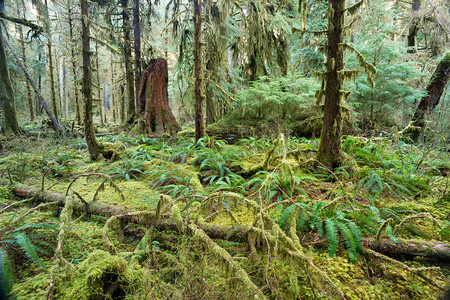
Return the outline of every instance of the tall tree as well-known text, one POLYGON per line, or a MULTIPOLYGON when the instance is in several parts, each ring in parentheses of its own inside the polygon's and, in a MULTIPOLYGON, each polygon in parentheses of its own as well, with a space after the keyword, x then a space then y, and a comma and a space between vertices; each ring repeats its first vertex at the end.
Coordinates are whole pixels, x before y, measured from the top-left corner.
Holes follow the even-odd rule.
POLYGON ((444 54, 434 72, 426 89, 427 95, 423 97, 420 101, 412 120, 412 125, 416 127, 412 133, 412 138, 417 142, 425 126, 426 116, 431 114, 435 108, 439 103, 441 97, 445 88, 450 77, 450 50, 444 54))
MULTIPOLYGON (((54 73, 53 53, 52 48, 52 38, 50 24, 50 19, 48 11, 48 2, 49 1, 45 0, 45 7, 42 8, 42 16, 44 21, 47 40, 48 56, 49 63, 50 81, 50 85, 52 101, 52 107, 54 116, 58 121, 58 114, 56 94, 55 86, 54 73)), ((43 4, 37 4, 41 6, 43 4)))
MULTIPOLYGON (((14 94, 11 83, 7 62, 4 46, 2 28, 2 24, 0 24, 0 75, 1 73, 0 82, 0 107, 3 111, 0 125, 3 131, 18 134, 20 131, 17 119, 15 105, 15 99, 14 94)), ((0 0, 0 13, 4 14, 4 0, 0 0)))
POLYGON ((194 12, 194 65, 195 87, 195 137, 196 141, 205 136, 206 134, 204 114, 204 105, 205 99, 203 91, 203 76, 202 53, 202 23, 201 0, 193 0, 194 12))
MULTIPOLYGON (((27 67, 27 62, 26 53, 25 42, 22 27, 18 24, 17 27, 19 34, 23 63, 26 69, 27 67)), ((31 121, 33 121, 35 117, 34 113, 33 104, 32 94, 30 84, 28 80, 26 80, 27 96, 29 108, 30 118, 31 121)), ((21 1, 17 1, 16 4, 17 16, 20 16, 20 3, 22 6, 22 15, 25 20, 25 4, 23 0, 21 1)))
POLYGON ((325 101, 323 123, 321 138, 317 159, 326 166, 330 168, 336 167, 343 158, 341 145, 342 129, 342 113, 340 108, 342 97, 341 91, 343 90, 343 77, 338 74, 342 73, 344 66, 344 50, 340 45, 344 43, 345 9, 345 0, 330 0, 330 4, 328 30, 327 69, 326 78, 325 97, 325 101))
POLYGON ((99 159, 101 156, 101 147, 95 136, 92 112, 92 89, 91 66, 90 57, 91 53, 90 48, 90 31, 89 27, 90 23, 88 13, 88 0, 80 0, 81 7, 82 41, 83 72, 82 88, 85 106, 84 113, 84 119, 85 135, 86 141, 91 158, 95 160, 99 159))
MULTIPOLYGON (((345 7, 345 0, 330 0, 328 16, 327 45, 327 53, 326 72, 322 75, 326 79, 325 92, 324 90, 325 98, 323 114, 323 124, 321 134, 321 139, 317 156, 317 160, 328 168, 333 169, 341 165, 344 158, 341 145, 343 113, 341 108, 344 94, 348 94, 343 89, 344 79, 349 78, 353 78, 358 74, 358 70, 344 70, 344 53, 345 49, 355 52, 359 63, 364 69, 367 74, 369 83, 374 86, 372 75, 376 73, 376 69, 373 65, 366 62, 361 54, 354 48, 344 41, 346 27, 345 18, 346 13, 354 14, 361 5, 362 1, 357 2, 348 8, 345 7)), ((322 91, 318 93, 321 95, 322 91)))
POLYGON ((73 15, 73 9, 70 2, 68 0, 67 5, 68 13, 68 17, 70 44, 71 54, 72 72, 74 84, 74 90, 76 110, 76 117, 78 125, 81 125, 81 117, 82 113, 81 110, 81 106, 79 102, 79 97, 77 71, 78 61, 77 57, 75 53, 74 30, 73 15))
POLYGON ((122 9, 123 27, 123 47, 125 63, 125 68, 126 72, 125 77, 126 77, 127 95, 128 101, 127 112, 127 116, 128 122, 132 123, 134 120, 136 114, 135 95, 134 77, 132 63, 131 47, 130 28, 130 23, 128 11, 128 0, 121 0, 122 9))
MULTIPOLYGON (((141 39, 140 16, 140 0, 134 0, 133 5, 133 22, 134 42, 135 64, 135 92, 136 96, 135 98, 138 102, 139 87, 141 82, 141 76, 142 72, 141 65, 141 39)), ((139 103, 136 104, 139 106, 139 103)))

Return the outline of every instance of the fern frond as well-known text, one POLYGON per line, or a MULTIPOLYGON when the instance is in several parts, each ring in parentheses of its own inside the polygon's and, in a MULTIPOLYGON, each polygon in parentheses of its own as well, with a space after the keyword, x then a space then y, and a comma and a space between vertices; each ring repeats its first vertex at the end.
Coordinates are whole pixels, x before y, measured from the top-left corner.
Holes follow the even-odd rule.
POLYGON ((12 278, 11 267, 10 269, 9 259, 7 254, 6 251, 0 248, 0 283, 4 285, 7 294, 9 294, 11 288, 12 278))
POLYGON ((28 238, 27 236, 26 236, 22 233, 17 233, 19 234, 15 235, 15 240, 18 245, 28 258, 45 270, 46 269, 44 264, 40 258, 39 257, 35 247, 28 238))
POLYGON ((338 232, 335 221, 331 218, 327 218, 326 220, 325 218, 325 226, 327 238, 329 243, 328 250, 328 256, 333 257, 336 253, 337 248, 339 240, 338 237, 338 232))
POLYGON ((349 253, 349 258, 352 263, 356 263, 357 255, 356 249, 357 247, 355 239, 351 231, 348 227, 347 224, 341 221, 337 221, 337 226, 339 227, 339 231, 342 235, 344 239, 345 244, 349 253))
POLYGON ((278 224, 283 230, 289 224, 290 224, 297 210, 297 207, 294 203, 283 210, 278 220, 278 224))

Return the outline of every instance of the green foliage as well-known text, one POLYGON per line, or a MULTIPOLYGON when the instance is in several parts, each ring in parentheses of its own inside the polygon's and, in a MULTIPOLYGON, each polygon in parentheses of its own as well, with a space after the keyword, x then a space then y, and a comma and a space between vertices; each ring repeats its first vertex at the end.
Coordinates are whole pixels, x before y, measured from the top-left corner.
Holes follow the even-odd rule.
POLYGON ((45 270, 46 268, 40 257, 44 255, 48 257, 52 255, 54 246, 54 241, 50 240, 49 237, 48 231, 54 231, 58 228, 55 224, 43 223, 24 225, 17 228, 5 227, 0 230, 0 282, 2 278, 8 289, 8 291, 12 283, 13 273, 13 266, 17 264, 24 265, 24 258, 36 264, 45 270))
POLYGON ((314 96, 318 86, 315 80, 303 77, 298 74, 291 74, 286 76, 273 78, 266 76, 261 76, 259 80, 253 82, 251 86, 246 90, 240 91, 236 96, 239 102, 243 115, 248 118, 262 118, 266 119, 279 118, 294 120, 302 109, 311 108, 315 105, 314 96))
POLYGON ((77 155, 73 151, 56 151, 52 153, 49 157, 44 157, 44 170, 49 170, 53 176, 58 177, 65 177, 71 174, 74 168, 73 164, 74 156, 77 155))
MULTIPOLYGON (((393 42, 391 37, 397 30, 397 26, 404 26, 396 21, 397 16, 403 14, 395 6, 387 9, 388 4, 384 2, 372 2, 362 12, 366 25, 358 31, 355 37, 356 41, 354 45, 368 62, 376 66, 377 73, 374 77, 375 87, 373 88, 365 76, 361 76, 351 85, 352 95, 349 100, 352 104, 357 116, 360 128, 367 130, 377 129, 388 126, 401 126, 411 119, 415 100, 423 96, 423 92, 412 87, 411 81, 419 79, 423 74, 419 71, 414 62, 408 62, 403 41, 393 42)), ((354 68, 358 63, 355 56, 351 55, 348 60, 348 68, 354 68)))
POLYGON ((139 178, 138 176, 144 172, 144 162, 141 160, 134 159, 130 157, 131 158, 125 158, 122 160, 113 163, 112 166, 113 169, 110 172, 114 177, 124 179, 129 182, 131 178, 138 180, 139 178))

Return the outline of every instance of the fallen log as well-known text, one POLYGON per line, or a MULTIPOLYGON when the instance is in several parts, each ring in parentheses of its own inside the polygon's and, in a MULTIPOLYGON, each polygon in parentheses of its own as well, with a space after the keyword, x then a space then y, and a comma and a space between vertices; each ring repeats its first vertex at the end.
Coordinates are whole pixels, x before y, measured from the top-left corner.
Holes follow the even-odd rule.
MULTIPOLYGON (((395 243, 388 239, 384 238, 378 239, 372 238, 368 238, 363 241, 363 246, 377 252, 389 255, 402 256, 400 255, 429 257, 443 260, 450 261, 450 243, 409 240, 399 239, 399 243, 395 243)), ((141 218, 135 214, 138 212, 126 207, 114 206, 99 202, 90 203, 88 207, 80 200, 75 198, 73 202, 73 209, 74 213, 82 214, 85 213, 106 217, 122 215, 121 220, 125 222, 152 224, 159 230, 168 230, 181 231, 175 220, 171 218, 162 218, 158 219, 155 214, 148 214, 145 218, 141 218)), ((218 225, 207 223, 202 223, 198 225, 211 239, 220 239, 237 242, 247 242, 249 233, 262 230, 249 226, 218 225)), ((36 202, 53 202, 58 201, 63 207, 66 199, 64 195, 48 191, 43 191, 36 188, 26 186, 22 184, 14 184, 11 188, 14 195, 20 198, 28 198, 33 197, 36 202)))

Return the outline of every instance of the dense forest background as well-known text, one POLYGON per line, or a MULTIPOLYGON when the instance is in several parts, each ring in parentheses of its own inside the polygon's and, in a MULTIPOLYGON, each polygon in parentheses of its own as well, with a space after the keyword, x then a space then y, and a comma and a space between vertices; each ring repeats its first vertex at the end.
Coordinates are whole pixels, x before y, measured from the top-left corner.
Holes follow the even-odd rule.
POLYGON ((428 299, 449 297, 450 226, 449 183, 450 96, 447 83, 450 75, 450 2, 433 0, 392 1, 192 0, 0 0, 0 153, 0 296, 21 299, 323 299, 428 299))

